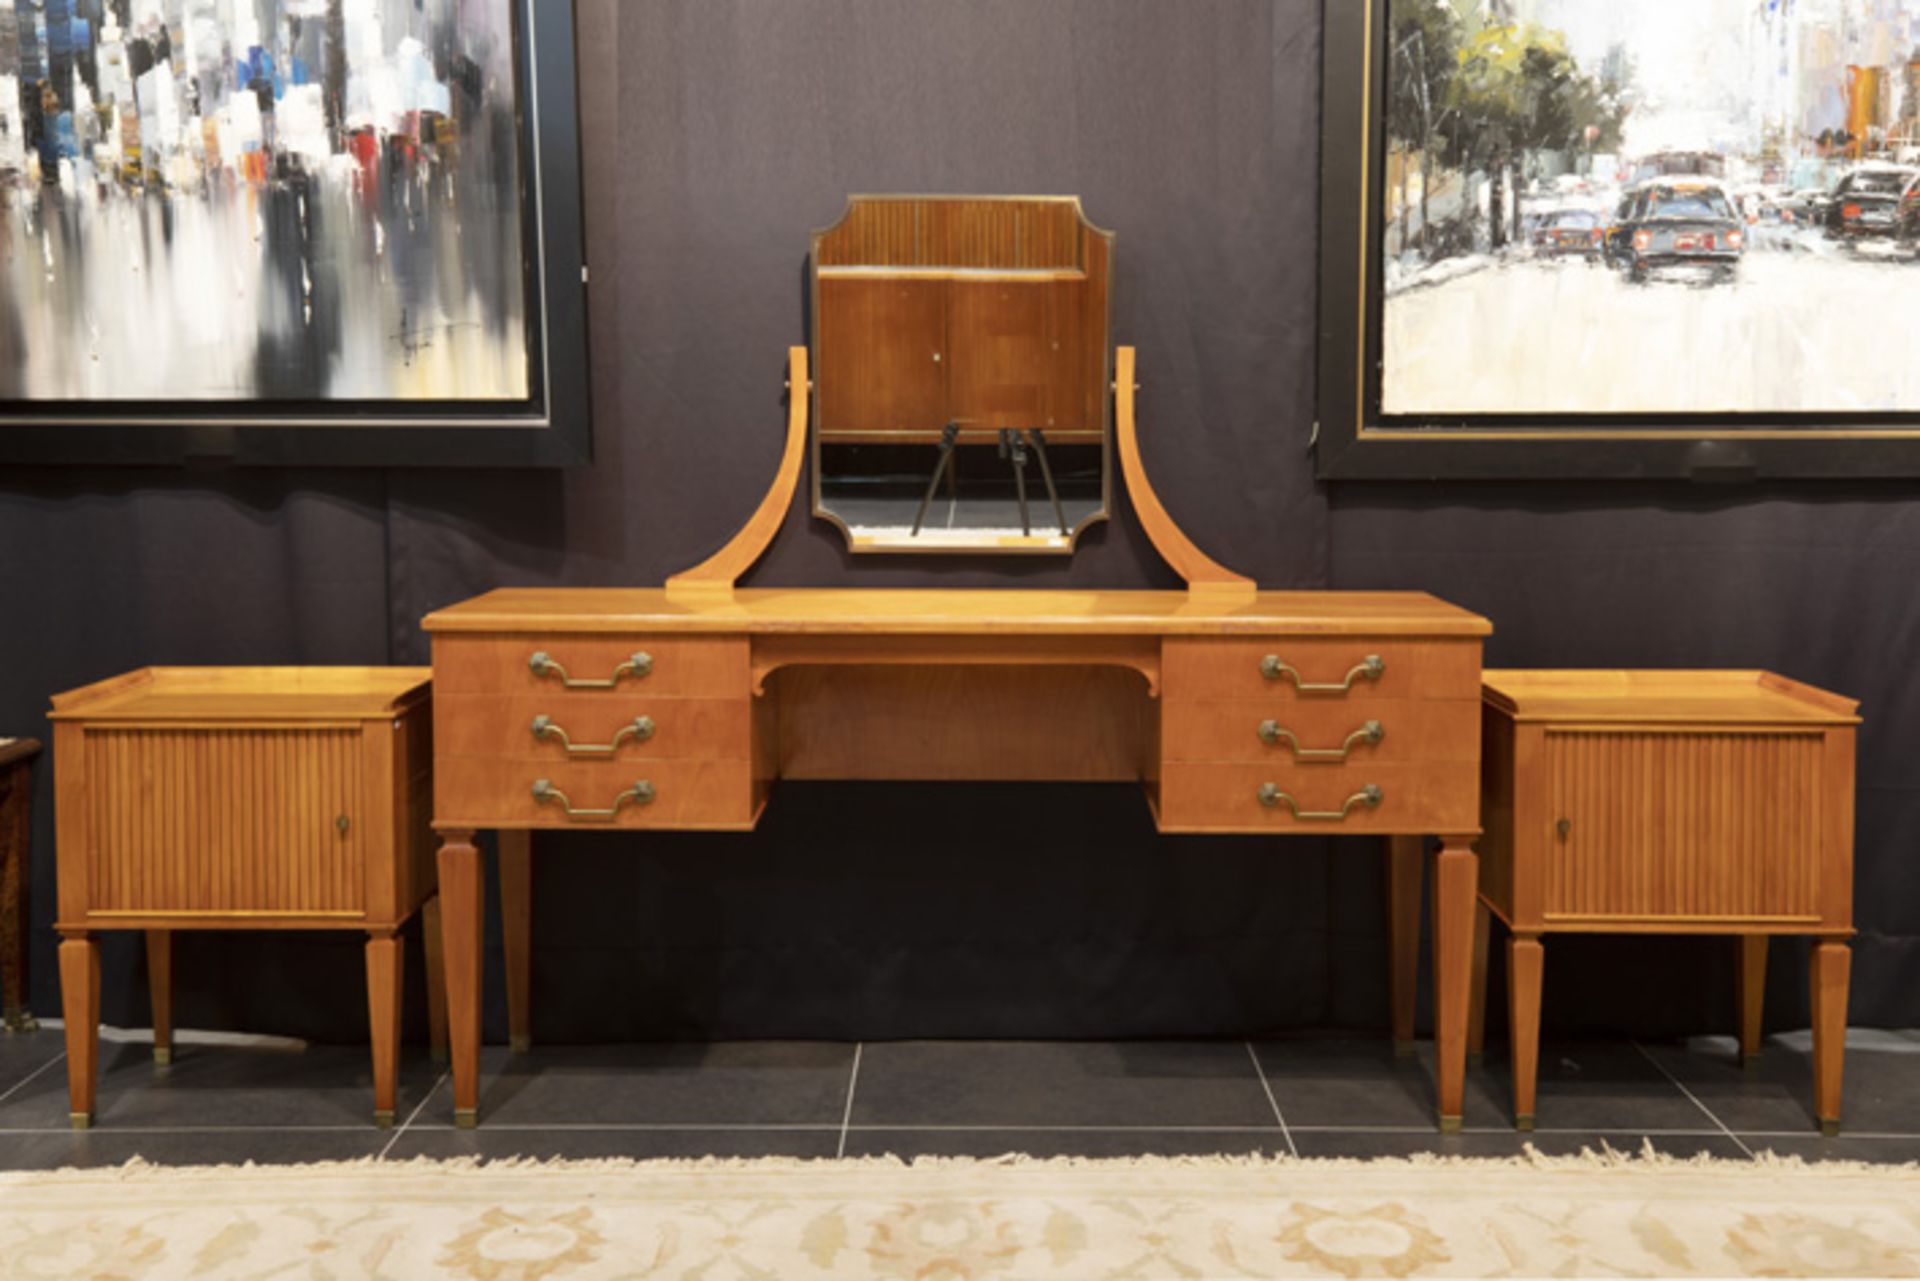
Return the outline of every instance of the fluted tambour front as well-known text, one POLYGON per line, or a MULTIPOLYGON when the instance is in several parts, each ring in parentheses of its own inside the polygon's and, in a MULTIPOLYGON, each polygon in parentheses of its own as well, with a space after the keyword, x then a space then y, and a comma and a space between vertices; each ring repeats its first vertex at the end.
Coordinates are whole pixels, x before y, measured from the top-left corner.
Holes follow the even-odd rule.
POLYGON ((1549 731, 1547 741, 1552 803, 1548 816, 1545 909, 1548 920, 1630 917, 1769 919, 1818 919, 1822 737, 1819 733, 1768 732, 1688 733, 1549 731))
POLYGON ((361 867, 359 729, 170 729, 94 727, 86 733, 90 896, 95 911, 343 913, 363 910, 365 896, 361 867))

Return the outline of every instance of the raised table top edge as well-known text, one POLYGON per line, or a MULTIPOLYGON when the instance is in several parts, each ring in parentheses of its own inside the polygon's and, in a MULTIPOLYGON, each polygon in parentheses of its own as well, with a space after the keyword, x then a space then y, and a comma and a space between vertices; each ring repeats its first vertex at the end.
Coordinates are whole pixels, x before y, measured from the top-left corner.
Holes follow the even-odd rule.
POLYGON ((1858 702, 1766 671, 1743 669, 1664 669, 1520 670, 1488 669, 1483 672, 1483 702, 1517 723, 1543 723, 1570 727, 1651 725, 1848 726, 1860 724, 1858 702))
POLYGON ((432 669, 424 666, 310 667, 147 667, 53 695, 49 721, 286 722, 347 722, 386 718, 410 710, 430 698, 432 669), (337 680, 337 688, 316 683, 337 680), (222 677, 232 677, 232 684, 221 685, 222 677))
POLYGON ((1239 598, 1212 598, 1181 591, 1094 590, 1074 591, 915 589, 747 589, 708 599, 671 598, 661 589, 567 588, 497 590, 429 614, 423 625, 429 633, 652 632, 700 634, 1045 634, 1262 635, 1274 633, 1482 638, 1493 631, 1490 621, 1426 594, 1411 592, 1265 592, 1239 598))

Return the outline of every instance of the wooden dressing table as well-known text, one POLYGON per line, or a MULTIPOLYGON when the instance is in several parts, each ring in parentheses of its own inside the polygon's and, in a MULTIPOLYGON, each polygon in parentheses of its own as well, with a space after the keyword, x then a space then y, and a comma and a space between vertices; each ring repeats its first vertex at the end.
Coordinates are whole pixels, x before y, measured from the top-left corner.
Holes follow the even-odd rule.
MULTIPOLYGON (((1136 504, 1171 562, 1202 578, 1186 592, 731 590, 732 576, 759 554, 789 498, 805 431, 791 438, 784 476, 760 514, 716 560, 660 589, 498 590, 428 616, 433 642, 436 816, 456 1117, 463 1126, 477 1121, 482 891, 477 829, 500 831, 512 1039, 528 1044, 529 831, 561 828, 751 830, 778 779, 977 780, 1140 780, 1162 832, 1399 834, 1394 903, 1419 902, 1420 837, 1442 838, 1435 860, 1438 1094, 1443 1129, 1461 1118, 1477 875, 1481 652, 1487 621, 1421 593, 1254 592, 1209 573, 1176 528, 1162 523, 1131 446, 1131 350, 1122 349, 1121 446, 1136 504)), ((1413 954, 1403 948, 1395 963, 1395 1037, 1411 1040, 1413 954)), ((794 388, 806 387, 805 350, 794 350, 794 388)))
MULTIPOLYGON (((920 339, 870 346, 867 364, 839 362, 837 377, 927 381, 919 419, 1053 427, 1082 386, 1105 414, 1135 512, 1161 555, 1188 583, 1187 591, 734 590, 785 519, 809 451, 809 408, 847 403, 814 388, 805 347, 790 350, 788 438, 777 477, 758 509, 725 548, 660 589, 499 590, 432 614, 436 826, 457 1124, 478 1121, 482 886, 477 830, 499 831, 510 1030, 516 1049, 529 1045, 530 832, 541 829, 740 830, 753 828, 779 780, 1138 780, 1161 832, 1396 835, 1393 903, 1418 905, 1425 837, 1441 837, 1435 864, 1437 1095, 1442 1128, 1459 1126, 1468 1028, 1479 830, 1480 678, 1486 620, 1420 593, 1263 592, 1200 552, 1169 517, 1142 469, 1134 420, 1135 351, 1117 348, 1106 388, 1106 240, 1062 235, 1058 202, 890 200, 863 227, 879 289, 855 279, 816 281, 816 334, 913 332, 920 339), (998 318, 978 333, 953 301, 965 289, 998 318), (1057 249, 1086 270, 1029 261, 1057 249), (995 245, 1013 246, 1009 265, 995 265, 995 245)), ((1394 1036, 1412 1040, 1414 953, 1396 946, 1394 1036)), ((890 550, 815 503, 817 515, 843 528, 853 549, 890 550)), ((861 410, 863 424, 910 420, 877 398, 861 410)), ((903 494, 903 525, 926 506, 923 477, 903 494)), ((1034 537, 1022 550, 1071 551, 1071 539, 1034 537)))

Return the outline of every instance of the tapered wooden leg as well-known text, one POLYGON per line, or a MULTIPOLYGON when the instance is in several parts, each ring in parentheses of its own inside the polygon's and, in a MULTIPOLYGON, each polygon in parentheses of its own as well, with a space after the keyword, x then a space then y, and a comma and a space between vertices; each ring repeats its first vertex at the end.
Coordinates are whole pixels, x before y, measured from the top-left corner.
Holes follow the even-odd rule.
POLYGON ((1515 1123, 1517 1130, 1532 1131, 1535 1127, 1536 1092, 1544 952, 1540 939, 1529 937, 1512 937, 1508 943, 1507 953, 1510 1033, 1515 1123))
POLYGON ((448 1055, 448 1037, 443 934, 438 895, 428 899, 422 908, 422 930, 425 961, 430 1040, 433 1061, 437 1064, 446 1062, 448 1055))
POLYGON ((530 1026, 532 886, 531 861, 531 832, 523 830, 502 830, 497 833, 498 841, 502 924, 511 1051, 521 1053, 531 1048, 530 1026))
POLYGON ((1741 1005, 1739 1029, 1740 1050, 1744 1060, 1756 1059, 1761 1049, 1765 982, 1769 940, 1767 935, 1747 935, 1741 937, 1741 1005))
POLYGON ((86 1129, 91 1124, 95 1108, 98 1071, 98 1039, 100 966, 97 941, 87 935, 66 937, 58 948, 68 1065, 71 1125, 76 1129, 86 1129))
POLYGON ((1484 1051, 1485 1017, 1490 925, 1490 913, 1484 902, 1476 902, 1468 1036, 1468 1062, 1476 1064, 1481 1061, 1484 1051))
POLYGON ((32 779, 25 766, 17 766, 0 774, 0 1019, 8 1032, 30 1032, 39 1027, 28 1008, 28 957, 30 888, 29 807, 32 779))
POLYGON ((454 1089, 455 1124, 463 1129, 475 1126, 478 1115, 482 940, 484 893, 479 852, 473 842, 473 831, 445 831, 437 856, 448 1013, 450 1055, 454 1089))
POLYGON ((1850 947, 1840 942, 1821 942, 1814 948, 1812 966, 1812 993, 1815 1108, 1822 1134, 1832 1138, 1840 1132, 1842 1087, 1851 957, 1850 947))
POLYGON ((395 1123, 402 1004, 403 950, 400 939, 392 935, 369 937, 366 947, 366 967, 374 1085, 374 1119, 377 1126, 390 1127, 395 1123))
POLYGON ((171 1064, 173 1054, 172 977, 173 931, 148 929, 145 934, 154 1047, 153 1056, 156 1065, 171 1064))
POLYGON ((1458 1132, 1463 1120, 1465 1066, 1471 998, 1473 937, 1477 897, 1478 858, 1466 837, 1446 837, 1434 861, 1433 887, 1435 1046, 1439 1123, 1442 1133, 1458 1132))
POLYGON ((1419 914, 1425 854, 1425 837, 1399 835, 1388 837, 1388 893, 1390 962, 1391 1031, 1396 1054, 1407 1058, 1414 1053, 1420 923, 1419 914))

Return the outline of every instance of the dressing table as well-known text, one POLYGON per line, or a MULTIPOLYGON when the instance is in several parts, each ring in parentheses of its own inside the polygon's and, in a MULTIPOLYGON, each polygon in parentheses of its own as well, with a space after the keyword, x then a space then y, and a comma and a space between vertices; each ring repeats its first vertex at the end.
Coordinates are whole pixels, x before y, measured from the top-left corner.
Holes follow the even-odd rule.
MULTIPOLYGON (((530 834, 538 830, 751 830, 782 780, 1137 781, 1162 833, 1389 835, 1395 917, 1417 910, 1427 837, 1439 837, 1433 860, 1438 1115, 1443 1130, 1459 1127, 1469 1015, 1479 827, 1481 618, 1420 593, 1265 592, 1208 558, 1177 526, 1147 482, 1136 439, 1134 350, 1106 347, 1108 236, 1085 226, 1075 201, 854 200, 842 227, 863 228, 866 268, 815 248, 815 305, 823 374, 816 386, 805 347, 789 351, 789 435, 775 480, 759 507, 723 549, 660 588, 500 589, 432 614, 435 804, 456 1123, 478 1122, 482 887, 477 831, 499 833, 510 1027, 516 1049, 529 1046, 530 834), (1008 528, 1002 469, 972 466, 935 517, 950 550, 973 528, 983 546, 1066 555, 1080 528, 1106 516, 1105 445, 1109 431, 1137 514, 1157 550, 1188 583, 1186 591, 735 589, 781 525, 811 450, 816 512, 844 529, 856 550, 913 551, 912 516, 931 504, 929 478, 945 483, 942 423, 1039 431, 1084 400, 1088 379, 1098 411, 1100 472, 1077 485, 1078 463, 1052 462, 1082 515, 1069 530, 1008 528), (860 510, 822 511, 836 489, 821 450, 847 441, 809 428, 812 410, 843 414, 842 427, 875 432, 893 422, 914 442, 888 441, 860 510), (914 396, 891 402, 829 389, 827 375, 893 385, 916 379, 914 396), (861 331, 896 335, 856 368, 846 346, 861 331)), ((1414 949, 1394 930, 1394 1037, 1412 1040, 1414 949)))

